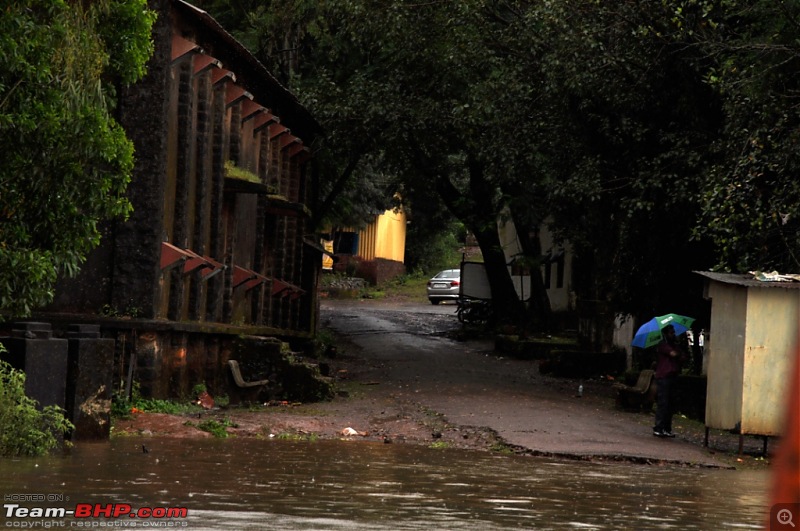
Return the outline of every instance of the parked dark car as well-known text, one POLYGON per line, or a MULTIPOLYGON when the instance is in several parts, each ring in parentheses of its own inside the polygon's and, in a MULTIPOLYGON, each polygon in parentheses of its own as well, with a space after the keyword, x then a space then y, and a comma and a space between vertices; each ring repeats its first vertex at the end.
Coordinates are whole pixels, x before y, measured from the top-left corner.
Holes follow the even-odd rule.
POLYGON ((457 300, 459 296, 460 286, 460 269, 448 269, 438 273, 427 282, 427 294, 431 303, 435 305, 444 300, 457 300))

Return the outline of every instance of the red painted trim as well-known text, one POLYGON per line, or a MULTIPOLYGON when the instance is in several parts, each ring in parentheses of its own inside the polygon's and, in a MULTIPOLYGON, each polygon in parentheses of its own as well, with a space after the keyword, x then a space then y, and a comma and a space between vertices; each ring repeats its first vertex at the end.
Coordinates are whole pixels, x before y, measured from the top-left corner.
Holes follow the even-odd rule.
POLYGON ((162 242, 161 246, 160 267, 163 270, 172 267, 189 258, 191 256, 183 250, 167 242, 162 242))
POLYGON ((232 84, 228 84, 226 92, 226 106, 230 107, 236 103, 243 98, 248 98, 252 101, 253 95, 248 92, 242 87, 240 85, 232 84))
POLYGON ((219 68, 212 72, 212 83, 215 84, 222 82, 233 81, 235 82, 236 78, 235 74, 228 70, 223 68, 219 68))
POLYGON ((171 50, 171 60, 174 61, 189 53, 196 52, 202 52, 200 46, 193 42, 187 40, 177 34, 173 34, 171 50))
POLYGON ((241 115, 242 117, 242 122, 257 116, 261 113, 267 112, 266 108, 251 99, 245 100, 242 105, 241 115))
POLYGON ((268 131, 269 139, 271 140, 282 134, 291 132, 288 128, 280 124, 277 123, 269 126, 268 131))
POLYGON ((269 112, 265 112, 255 118, 254 128, 254 132, 257 132, 266 127, 272 124, 278 123, 281 120, 276 116, 269 112))
POLYGON ((290 145, 302 141, 298 137, 291 135, 285 135, 280 139, 279 144, 279 149, 284 149, 290 145))
POLYGON ((222 67, 222 63, 218 60, 212 56, 203 54, 198 56, 194 59, 193 67, 193 71, 195 75, 197 75, 208 69, 214 69, 222 67))

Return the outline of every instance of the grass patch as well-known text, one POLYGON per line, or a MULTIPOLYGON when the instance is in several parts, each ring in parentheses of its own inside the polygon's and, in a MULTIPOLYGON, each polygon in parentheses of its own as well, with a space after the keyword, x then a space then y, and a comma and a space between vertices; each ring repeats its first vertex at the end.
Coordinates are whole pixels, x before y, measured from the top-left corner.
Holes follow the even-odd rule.
POLYGON ((316 442, 319 440, 319 436, 316 434, 306 434, 298 433, 282 432, 276 436, 277 439, 282 440, 300 442, 316 442))
POLYGON ((419 272, 399 276, 373 288, 364 289, 361 297, 379 299, 383 298, 402 299, 415 302, 423 302, 427 300, 426 284, 431 275, 419 272))
POLYGON ((254 173, 244 168, 240 168, 232 161, 229 160, 224 163, 225 176, 231 178, 259 184, 261 183, 260 178, 254 173))
POLYGON ((131 414, 146 412, 152 413, 177 414, 182 414, 203 411, 200 407, 195 404, 186 402, 176 402, 167 400, 134 398, 130 400, 125 400, 114 395, 111 412, 112 417, 125 419, 130 418, 131 414))
POLYGON ((437 450, 450 448, 451 447, 450 443, 443 441, 436 441, 427 446, 429 447, 428 448, 437 450))
POLYGON ((232 427, 238 427, 238 425, 229 419, 226 418, 221 421, 213 419, 209 419, 196 424, 187 421, 184 425, 188 426, 192 426, 209 433, 218 438, 226 438, 231 435, 227 432, 227 428, 232 427))
MULTIPOLYGON (((331 298, 351 298, 354 297, 370 299, 396 299, 412 302, 427 302, 426 286, 428 281, 438 270, 432 273, 417 271, 396 277, 376 286, 369 286, 358 289, 345 289, 344 292, 348 293, 347 297, 343 294, 335 295, 333 288, 347 278, 339 274, 329 274, 322 277, 320 284, 322 289, 331 289, 331 298)), ((457 264, 452 268, 459 268, 457 264)))
POLYGON ((139 436, 136 433, 123 430, 121 431, 116 431, 114 426, 112 425, 110 428, 110 438, 122 437, 126 437, 139 436))
POLYGON ((496 442, 490 446, 489 450, 492 452, 504 455, 511 455, 515 453, 510 446, 505 443, 501 442, 496 442))
POLYGON ((139 383, 135 382, 132 389, 131 398, 127 399, 118 394, 113 395, 112 399, 111 414, 113 418, 128 419, 134 413, 148 412, 148 413, 179 414, 194 413, 202 411, 202 408, 196 404, 188 401, 177 401, 158 399, 146 399, 141 397, 139 383))

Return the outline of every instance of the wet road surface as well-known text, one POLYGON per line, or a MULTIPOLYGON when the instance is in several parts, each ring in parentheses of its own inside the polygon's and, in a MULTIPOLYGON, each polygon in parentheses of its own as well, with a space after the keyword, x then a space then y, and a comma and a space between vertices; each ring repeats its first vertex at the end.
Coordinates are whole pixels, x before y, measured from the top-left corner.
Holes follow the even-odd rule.
POLYGON ((445 338, 444 333, 460 326, 455 317, 453 305, 395 305, 373 301, 325 301, 322 307, 323 322, 338 333, 346 336, 363 349, 362 357, 383 366, 396 399, 410 400, 443 415, 452 423, 467 426, 484 426, 493 430, 509 444, 543 455, 596 457, 642 461, 660 461, 717 467, 727 467, 705 448, 682 438, 678 427, 676 439, 653 438, 650 415, 620 411, 614 408, 610 385, 598 382, 551 378, 540 374, 536 362, 500 358, 493 354, 491 342, 458 342, 445 338), (577 398, 577 386, 582 383, 584 388, 583 398, 577 398))

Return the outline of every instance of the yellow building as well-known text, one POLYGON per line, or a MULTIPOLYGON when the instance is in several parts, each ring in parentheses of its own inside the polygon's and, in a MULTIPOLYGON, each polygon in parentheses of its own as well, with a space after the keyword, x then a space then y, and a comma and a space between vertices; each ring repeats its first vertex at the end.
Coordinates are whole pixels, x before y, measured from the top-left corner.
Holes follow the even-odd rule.
POLYGON ((322 245, 330 245, 337 258, 336 265, 323 262, 323 267, 328 266, 338 271, 344 271, 366 279, 374 285, 404 273, 406 230, 407 216, 401 208, 396 210, 387 210, 381 214, 376 214, 373 221, 363 229, 343 228, 332 230, 330 244, 324 241, 322 245))
POLYGON ((372 260, 379 258, 404 263, 407 218, 404 211, 386 210, 383 214, 377 215, 372 223, 359 232, 357 256, 365 260, 372 260))

